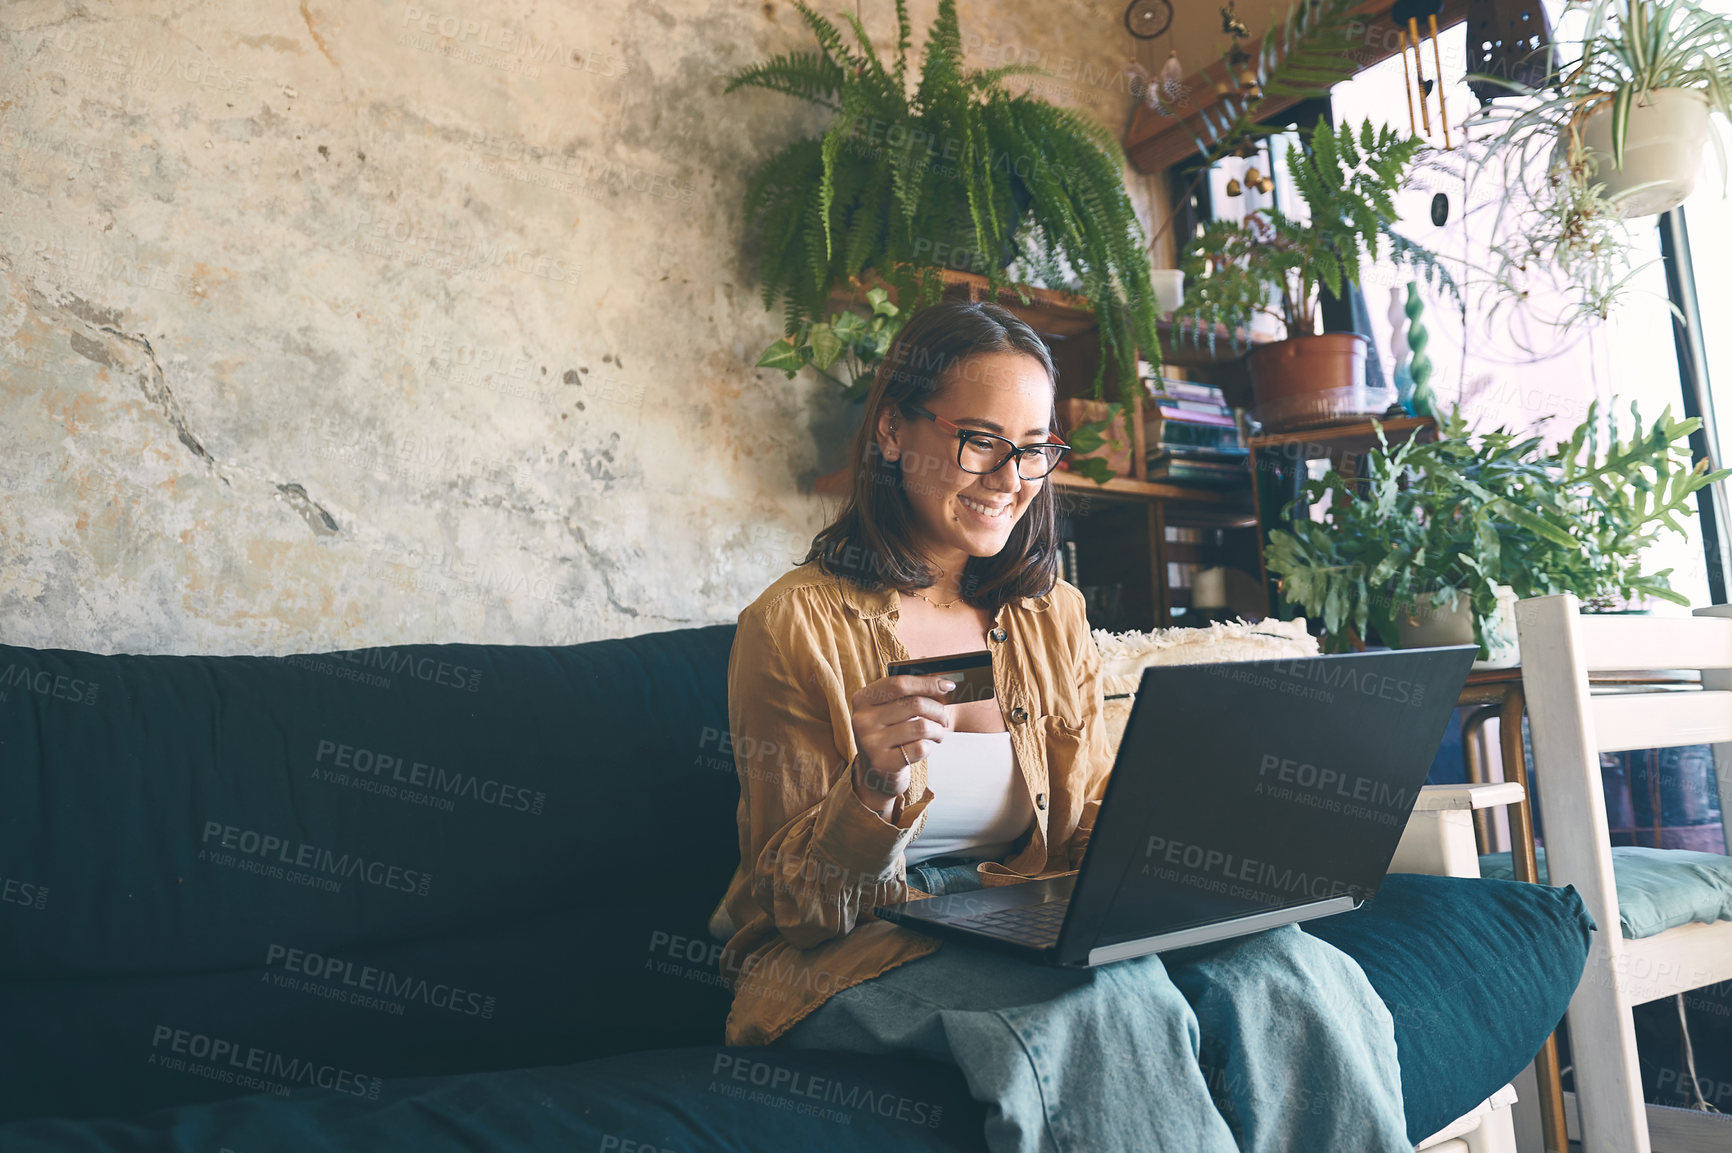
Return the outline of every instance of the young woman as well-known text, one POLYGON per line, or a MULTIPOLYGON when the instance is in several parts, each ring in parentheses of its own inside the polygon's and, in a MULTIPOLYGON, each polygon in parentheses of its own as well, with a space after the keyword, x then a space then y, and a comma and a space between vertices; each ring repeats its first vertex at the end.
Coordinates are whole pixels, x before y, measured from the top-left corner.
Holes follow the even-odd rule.
POLYGON ((1292 925, 1233 941, 1083 970, 1056 969, 924 936, 872 917, 873 905, 1060 874, 1079 865, 1110 770, 1099 662, 1079 590, 1058 579, 1052 469, 1067 449, 1053 440, 1055 374, 1047 349, 1032 330, 996 305, 951 302, 911 316, 879 371, 855 445, 852 498, 802 561, 740 614, 729 666, 730 723, 742 793, 737 814, 741 863, 712 922, 735 993, 726 1042, 914 1055, 959 1065, 974 1097, 990 1104, 985 1137, 994 1153, 1408 1151, 1391 1016, 1352 959, 1292 925), (941 677, 884 675, 889 661, 984 649, 992 652, 996 698, 947 706, 941 677))

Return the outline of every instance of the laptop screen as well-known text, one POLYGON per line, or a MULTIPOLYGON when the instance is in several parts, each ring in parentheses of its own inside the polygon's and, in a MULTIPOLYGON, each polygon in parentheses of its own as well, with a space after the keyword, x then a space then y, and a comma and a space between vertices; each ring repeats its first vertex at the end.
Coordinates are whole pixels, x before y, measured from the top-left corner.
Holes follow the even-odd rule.
POLYGON ((1425 778, 1476 651, 1471 646, 1241 663, 1146 668, 1073 902, 1087 923, 1076 926, 1099 946, 1244 914, 1340 897, 1369 898, 1380 885, 1425 778))

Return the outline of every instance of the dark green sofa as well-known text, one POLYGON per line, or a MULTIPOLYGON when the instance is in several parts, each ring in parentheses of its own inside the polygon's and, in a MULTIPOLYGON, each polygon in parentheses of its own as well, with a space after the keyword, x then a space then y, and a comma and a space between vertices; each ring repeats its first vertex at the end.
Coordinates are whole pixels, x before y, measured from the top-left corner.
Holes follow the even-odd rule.
MULTIPOLYGON (((0 1151, 163 1150, 203 1153, 580 1148, 606 1150, 979 1149, 982 1113, 953 1069, 876 1059, 718 1046, 727 1005, 704 924, 735 863, 735 776, 724 740, 730 625, 560 647, 416 646, 286 658, 104 655, 0 646, 0 1151)), ((1411 1134, 1419 1139, 1475 1105, 1520 1070, 1560 1017, 1584 963, 1589 921, 1572 889, 1393 876, 1373 903, 1310 927, 1358 958, 1395 1015, 1411 1134)))

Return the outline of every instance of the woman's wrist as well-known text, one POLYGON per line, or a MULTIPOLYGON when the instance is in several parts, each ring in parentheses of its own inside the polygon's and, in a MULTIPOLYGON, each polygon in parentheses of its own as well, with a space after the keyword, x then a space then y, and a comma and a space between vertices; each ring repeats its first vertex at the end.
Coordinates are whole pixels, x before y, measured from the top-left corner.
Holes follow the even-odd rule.
POLYGON ((898 799, 897 794, 886 794, 870 788, 867 782, 872 780, 876 772, 861 752, 857 755, 850 768, 852 790, 860 803, 886 821, 891 822, 898 799))

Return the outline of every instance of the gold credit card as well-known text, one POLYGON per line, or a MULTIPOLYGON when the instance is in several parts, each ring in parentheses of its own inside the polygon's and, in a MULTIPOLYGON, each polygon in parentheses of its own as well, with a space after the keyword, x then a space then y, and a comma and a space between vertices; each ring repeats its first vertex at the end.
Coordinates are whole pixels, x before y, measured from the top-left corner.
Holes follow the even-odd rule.
POLYGON ((958 704, 990 699, 995 696, 990 649, 893 662, 888 664, 888 675, 941 675, 957 683, 956 688, 949 694, 940 698, 945 704, 958 704))

